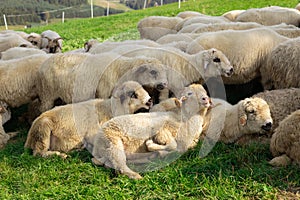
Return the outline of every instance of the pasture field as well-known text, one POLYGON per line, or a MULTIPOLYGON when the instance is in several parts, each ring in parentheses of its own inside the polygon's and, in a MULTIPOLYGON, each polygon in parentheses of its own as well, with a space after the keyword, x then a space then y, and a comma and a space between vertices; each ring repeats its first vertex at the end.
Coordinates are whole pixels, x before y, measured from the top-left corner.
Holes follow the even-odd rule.
MULTIPOLYGON (((300 199, 300 167, 292 165, 286 168, 274 168, 267 163, 272 157, 268 145, 254 143, 246 146, 217 144, 206 157, 200 158, 199 153, 201 146, 201 141, 196 148, 187 152, 177 160, 158 170, 142 173, 143 179, 138 181, 129 179, 125 176, 116 174, 113 170, 93 165, 91 161, 91 156, 88 151, 72 152, 68 158, 64 160, 58 157, 44 158, 32 156, 31 152, 23 148, 30 126, 20 120, 21 116, 26 110, 26 106, 13 110, 12 119, 5 126, 5 131, 19 131, 20 133, 15 139, 11 140, 5 148, 0 150, 0 199, 107 199, 249 199, 300 199)), ((40 33, 45 30, 50 29, 58 32, 64 40, 63 52, 83 47, 83 43, 89 39, 94 38, 103 41, 107 40, 118 41, 130 39, 138 39, 139 35, 136 26, 137 22, 144 17, 154 15, 173 16, 182 11, 191 10, 210 15, 220 15, 230 10, 243 9, 273 5, 288 7, 294 7, 299 2, 295 0, 284 1, 280 0, 191 0, 181 3, 180 10, 177 3, 162 6, 143 10, 133 11, 106 17, 98 17, 91 19, 82 19, 68 20, 64 23, 56 23, 24 30, 29 33, 34 32, 40 33)))

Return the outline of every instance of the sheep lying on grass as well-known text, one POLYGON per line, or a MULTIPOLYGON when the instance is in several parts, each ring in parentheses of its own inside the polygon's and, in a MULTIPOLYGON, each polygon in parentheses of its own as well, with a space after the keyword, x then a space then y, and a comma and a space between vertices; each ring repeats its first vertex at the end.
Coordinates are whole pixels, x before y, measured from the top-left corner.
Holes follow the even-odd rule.
POLYGON ((278 45, 271 51, 266 65, 260 68, 260 72, 262 77, 262 84, 265 89, 278 89, 294 87, 300 87, 299 77, 300 73, 299 74, 300 66, 300 62, 298 58, 298 54, 300 53, 300 38, 291 39, 278 45))
POLYGON ((163 89, 167 84, 167 79, 165 70, 161 63, 156 59, 147 58, 142 56, 133 58, 123 57, 117 54, 110 53, 94 55, 77 53, 75 54, 55 54, 43 64, 40 71, 41 83, 39 87, 39 96, 41 103, 40 108, 40 112, 43 112, 53 107, 55 100, 60 99, 65 103, 79 102, 95 98, 109 98, 116 84, 121 81, 132 80, 139 82, 144 86, 147 86, 151 88, 163 89))
POLYGON ((238 102, 237 104, 233 105, 230 104, 224 100, 212 98, 212 102, 214 106, 208 111, 203 132, 208 139, 212 139, 214 141, 220 141, 226 143, 231 143, 235 142, 244 135, 248 135, 256 133, 263 133, 271 130, 273 120, 272 120, 271 116, 270 109, 266 101, 260 98, 254 97, 256 98, 247 98, 238 102))
POLYGON ((275 158, 272 159, 269 163, 274 166, 286 166, 292 162, 296 162, 299 166, 300 162, 300 110, 298 110, 288 115, 284 120, 280 122, 278 127, 275 130, 274 134, 272 135, 270 147, 272 154, 275 158))
POLYGON ((6 133, 3 127, 3 123, 4 125, 9 119, 10 121, 11 116, 11 112, 6 103, 2 102, 0 102, 0 149, 2 149, 7 143, 9 139, 16 136, 17 134, 17 132, 14 132, 6 133))
POLYGON ((151 139, 160 132, 164 132, 171 128, 169 131, 173 137, 171 141, 167 145, 167 149, 183 153, 188 149, 196 145, 202 131, 203 117, 201 114, 209 105, 208 98, 204 89, 201 85, 192 85, 185 88, 182 95, 187 99, 183 101, 181 109, 176 112, 162 112, 140 113, 133 115, 125 115, 113 118, 102 125, 95 138, 94 146, 92 155, 95 157, 92 160, 94 164, 107 166, 121 172, 131 178, 136 179, 142 178, 138 173, 131 170, 126 163, 127 155, 136 154, 148 152, 146 141, 148 141, 148 147, 152 150, 156 151, 154 146, 149 141, 151 139), (173 130, 177 129, 176 134, 173 130))
POLYGON ((75 104, 71 104, 63 106, 59 106, 40 115, 33 123, 29 131, 25 147, 33 150, 33 155, 39 155, 45 157, 53 155, 58 155, 64 158, 67 157, 65 153, 75 149, 82 149, 85 140, 87 144, 92 144, 93 137, 97 132, 101 124, 115 116, 126 114, 132 114, 136 111, 141 108, 149 109, 149 106, 151 106, 150 97, 140 84, 132 81, 127 81, 115 90, 111 99, 95 99, 75 104))

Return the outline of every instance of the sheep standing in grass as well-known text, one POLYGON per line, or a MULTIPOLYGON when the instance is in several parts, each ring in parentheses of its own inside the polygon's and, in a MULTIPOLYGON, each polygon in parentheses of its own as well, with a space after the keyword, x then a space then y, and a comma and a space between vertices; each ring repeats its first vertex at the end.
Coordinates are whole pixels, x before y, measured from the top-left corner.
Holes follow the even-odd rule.
POLYGON ((165 132, 168 128, 167 124, 172 125, 170 130, 173 134, 175 129, 177 129, 172 141, 167 144, 167 149, 171 151, 174 150, 182 153, 196 145, 202 131, 203 117, 200 115, 205 108, 206 110, 209 103, 206 92, 202 86, 193 84, 183 90, 183 95, 187 99, 183 101, 181 109, 176 112, 163 112, 141 113, 133 115, 125 115, 113 118, 102 125, 95 138, 94 146, 92 155, 95 157, 91 160, 98 165, 104 165, 119 171, 131 178, 136 179, 140 179, 141 177, 138 173, 131 170, 126 163, 127 155, 148 152, 147 146, 155 151, 154 143, 147 141, 160 132, 165 132))
POLYGON ((298 56, 300 52, 300 38, 295 38, 297 39, 292 39, 277 45, 270 53, 267 64, 259 69, 262 77, 262 84, 265 89, 277 89, 295 87, 300 87, 299 77, 300 73, 299 74, 300 66, 300 61, 298 56))
POLYGON ((275 158, 272 159, 269 163, 274 166, 286 166, 292 162, 296 162, 299 166, 300 162, 300 110, 298 110, 288 115, 284 120, 280 122, 278 127, 275 130, 274 134, 272 135, 270 147, 272 154, 275 158))
POLYGON ((4 125, 9 119, 10 121, 11 116, 11 112, 8 106, 5 102, 0 102, 0 149, 2 149, 7 143, 9 139, 16 136, 17 134, 17 132, 14 132, 6 133, 3 127, 3 123, 4 125))
POLYGON ((47 30, 41 33, 41 44, 40 49, 43 49, 45 52, 50 53, 58 53, 62 51, 62 39, 58 33, 51 30, 47 30))
POLYGON ((165 35, 170 34, 174 34, 178 32, 175 28, 178 23, 182 21, 183 21, 183 19, 179 17, 175 17, 155 16, 151 16, 143 19, 139 21, 137 27, 140 33, 141 40, 142 39, 148 39, 156 41, 159 38, 165 35))
POLYGON ((39 49, 31 48, 18 47, 14 47, 0 53, 0 56, 1 60, 9 60, 13 59, 20 58, 33 55, 36 54, 45 54, 47 53, 39 49))
POLYGON ((25 147, 33 150, 33 155, 39 155, 45 157, 53 155, 58 155, 64 158, 67 157, 65 153, 75 149, 82 149, 84 142, 91 144, 94 136, 101 125, 106 121, 115 116, 126 114, 132 114, 136 111, 141 108, 149 109, 149 106, 151 106, 150 97, 140 84, 132 81, 128 81, 118 87, 115 91, 111 99, 95 99, 75 104, 71 104, 63 106, 59 106, 40 115, 33 123, 29 131, 25 147))
POLYGON ((256 98, 247 98, 238 102, 237 104, 233 105, 230 104, 224 100, 212 98, 212 103, 214 106, 208 111, 203 131, 207 138, 211 139, 214 141, 220 141, 226 143, 231 143, 235 142, 240 138, 245 135, 250 135, 256 133, 264 133, 271 130, 273 120, 272 120, 271 116, 270 109, 266 101, 260 98, 254 97, 256 98))
POLYGON ((7 33, 5 34, 0 34, 0 52, 2 52, 8 50, 9 48, 16 47, 21 47, 36 48, 36 47, 26 40, 19 35, 15 33, 7 33))
POLYGON ((139 82, 144 86, 148 86, 152 88, 163 89, 168 84, 165 70, 161 63, 157 59, 153 59, 144 57, 129 58, 111 53, 94 55, 88 54, 55 54, 41 66, 40 75, 39 97, 41 102, 40 112, 43 112, 53 107, 55 100, 60 99, 65 103, 79 102, 95 98, 109 98, 116 84, 121 81, 132 80, 139 82))
POLYGON ((198 51, 193 51, 193 48, 197 49, 197 43, 204 49, 214 48, 218 49, 224 53, 227 57, 233 66, 234 70, 234 74, 230 77, 223 77, 223 82, 226 84, 241 84, 246 83, 260 76, 259 68, 265 64, 268 57, 273 48, 282 42, 283 42, 289 39, 280 35, 274 31, 266 28, 255 28, 257 29, 243 30, 230 30, 214 32, 204 33, 199 36, 194 42, 190 44, 191 48, 187 47, 187 53, 195 53, 198 51))
POLYGON ((38 72, 42 63, 50 57, 49 55, 45 55, 39 54, 41 55, 35 55, 29 56, 22 58, 3 61, 0 62, 0 73, 1 81, 0 88, 1 92, 0 96, 0 100, 5 102, 11 107, 18 107, 25 104, 30 103, 33 99, 37 97, 37 86, 38 72))

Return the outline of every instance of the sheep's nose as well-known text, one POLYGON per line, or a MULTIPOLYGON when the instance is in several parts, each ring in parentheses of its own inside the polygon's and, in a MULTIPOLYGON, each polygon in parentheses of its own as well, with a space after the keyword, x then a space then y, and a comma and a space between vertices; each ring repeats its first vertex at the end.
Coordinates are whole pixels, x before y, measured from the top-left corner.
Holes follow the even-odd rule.
POLYGON ((153 106, 153 102, 151 97, 146 103, 147 106, 152 107, 153 106))
POLYGON ((233 74, 234 70, 232 67, 229 71, 228 73, 227 71, 227 75, 230 76, 233 74))
POLYGON ((272 122, 269 122, 267 123, 261 127, 263 130, 270 131, 272 127, 272 122))
POLYGON ((158 84, 156 88, 159 90, 162 90, 167 87, 167 83, 161 83, 159 84, 158 84))

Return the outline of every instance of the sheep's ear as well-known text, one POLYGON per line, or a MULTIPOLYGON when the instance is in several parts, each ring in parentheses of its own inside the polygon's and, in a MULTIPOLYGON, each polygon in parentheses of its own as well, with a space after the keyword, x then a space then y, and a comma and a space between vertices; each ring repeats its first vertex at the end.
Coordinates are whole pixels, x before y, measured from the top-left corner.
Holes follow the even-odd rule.
POLYGON ((247 117, 248 116, 244 115, 240 117, 239 120, 239 124, 243 126, 245 126, 247 122, 247 117))

